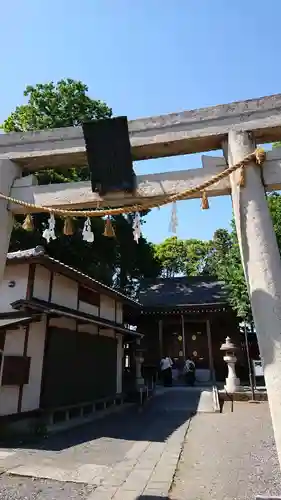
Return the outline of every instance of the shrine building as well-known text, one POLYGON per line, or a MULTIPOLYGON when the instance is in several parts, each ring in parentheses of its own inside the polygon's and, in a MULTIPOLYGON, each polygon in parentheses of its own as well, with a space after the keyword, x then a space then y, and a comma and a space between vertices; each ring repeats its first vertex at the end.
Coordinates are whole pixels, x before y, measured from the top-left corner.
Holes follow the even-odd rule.
MULTIPOLYGON (((199 382, 224 381, 226 368, 220 348, 227 335, 241 348, 241 337, 237 316, 228 304, 227 297, 223 282, 208 276, 191 277, 159 278, 151 282, 144 280, 141 284, 139 295, 140 309, 131 309, 130 321, 136 325, 145 334, 141 341, 144 354, 144 368, 159 367, 160 358, 167 355, 177 362, 192 356, 196 364, 196 377, 199 382)), ((244 356, 242 348, 239 357, 244 363, 244 356)))

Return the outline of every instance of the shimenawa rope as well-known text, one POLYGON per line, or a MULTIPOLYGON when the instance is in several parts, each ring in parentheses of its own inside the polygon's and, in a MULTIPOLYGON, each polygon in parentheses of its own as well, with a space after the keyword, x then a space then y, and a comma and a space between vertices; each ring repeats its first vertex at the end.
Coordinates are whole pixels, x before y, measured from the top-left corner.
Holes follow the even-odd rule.
POLYGON ((193 193, 202 192, 203 200, 207 201, 205 190, 214 184, 220 181, 240 168, 241 170, 240 176, 243 182, 239 182, 242 188, 245 182, 245 168, 250 162, 254 161, 260 166, 265 160, 265 151, 261 148, 257 148, 256 150, 245 157, 244 159, 232 166, 229 166, 224 170, 198 185, 175 194, 171 194, 156 202, 139 205, 134 204, 134 205, 106 209, 84 210, 79 210, 63 209, 43 206, 25 202, 0 193, 0 198, 12 203, 22 206, 30 210, 30 212, 43 212, 64 217, 95 217, 112 216, 121 214, 138 212, 160 207, 173 202, 188 199, 193 193))

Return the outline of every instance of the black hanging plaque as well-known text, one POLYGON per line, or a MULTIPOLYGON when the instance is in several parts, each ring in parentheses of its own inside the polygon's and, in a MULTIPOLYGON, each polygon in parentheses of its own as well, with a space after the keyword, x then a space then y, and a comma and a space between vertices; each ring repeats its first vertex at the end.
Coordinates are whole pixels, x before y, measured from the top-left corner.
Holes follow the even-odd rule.
POLYGON ((83 131, 89 168, 91 176, 92 191, 104 195, 109 192, 120 191, 124 191, 132 193, 135 189, 135 177, 132 160, 127 117, 112 118, 87 122, 83 124, 83 131))

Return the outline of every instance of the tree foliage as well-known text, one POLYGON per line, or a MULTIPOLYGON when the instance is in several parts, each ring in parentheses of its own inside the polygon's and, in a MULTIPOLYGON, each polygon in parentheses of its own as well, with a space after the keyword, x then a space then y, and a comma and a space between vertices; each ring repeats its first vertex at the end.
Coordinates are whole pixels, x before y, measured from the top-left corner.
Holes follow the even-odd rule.
MULTIPOLYGON (((154 254, 153 246, 142 237, 138 245, 133 241, 132 217, 117 216, 113 221, 117 237, 116 239, 107 238, 102 235, 104 228, 104 221, 99 218, 92 218, 92 226, 95 236, 94 244, 90 244, 82 240, 81 234, 84 221, 80 220, 75 221, 76 231, 74 235, 69 237, 62 234, 62 221, 58 220, 56 226, 58 239, 47 244, 42 238, 42 229, 46 223, 47 218, 46 214, 38 214, 34 217, 35 227, 34 233, 26 233, 21 226, 23 217, 17 217, 13 229, 10 246, 10 251, 31 248, 37 245, 44 245, 50 255, 108 284, 113 284, 124 290, 130 291, 141 277, 155 277, 160 271, 158 262, 154 254)), ((24 95, 28 102, 17 107, 4 122, 2 127, 5 132, 23 132, 54 128, 78 126, 87 121, 111 117, 112 111, 105 102, 91 98, 88 94, 88 87, 80 81, 69 79, 64 79, 56 83, 52 82, 25 87, 24 95)), ((89 167, 79 168, 73 168, 47 169, 36 173, 39 184, 89 180, 89 167)))
MULTIPOLYGON (((224 260, 222 261, 217 273, 218 277, 225 281, 228 292, 230 304, 236 311, 239 317, 251 321, 252 319, 252 315, 248 292, 244 275, 244 271, 241 261, 239 247, 234 221, 233 219, 232 224, 232 229, 230 233, 231 244, 224 260)), ((268 196, 268 204, 271 215, 279 249, 281 254, 281 196, 277 193, 273 193, 268 196)))
POLYGON ((248 293, 243 268, 241 261, 239 246, 235 229, 234 224, 232 230, 228 235, 228 243, 223 256, 216 259, 217 263, 215 275, 225 283, 225 287, 228 293, 229 302, 232 307, 240 318, 251 321, 252 316, 248 293))
POLYGON ((206 264, 206 259, 209 252, 210 246, 209 242, 206 242, 196 239, 181 240, 176 237, 170 237, 163 241, 161 244, 154 244, 155 254, 161 265, 161 272, 163 277, 173 277, 177 275, 196 275, 201 274, 206 264))
MULTIPOLYGON (((174 238, 168 238, 163 242, 155 246, 155 252, 161 264, 163 276, 188 275, 206 275, 213 276, 223 281, 228 294, 228 299, 230 304, 240 318, 250 322, 252 321, 252 315, 248 292, 243 269, 234 221, 233 219, 231 230, 219 229, 215 232, 211 241, 191 240, 193 239, 181 240, 174 238)), ((268 203, 279 248, 281 254, 281 196, 277 193, 272 193, 268 198, 268 203)))

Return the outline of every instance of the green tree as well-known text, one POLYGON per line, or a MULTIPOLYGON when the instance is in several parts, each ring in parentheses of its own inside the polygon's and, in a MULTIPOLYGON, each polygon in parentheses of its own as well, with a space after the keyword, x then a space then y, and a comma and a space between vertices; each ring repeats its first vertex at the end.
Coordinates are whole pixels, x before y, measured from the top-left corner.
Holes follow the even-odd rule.
POLYGON ((171 237, 166 239, 162 242, 154 245, 155 255, 161 265, 161 272, 162 276, 166 278, 170 278, 175 276, 184 272, 185 253, 184 242, 176 237, 171 237))
POLYGON ((245 279, 243 267, 241 261, 240 252, 234 222, 232 223, 233 229, 229 235, 230 239, 230 244, 228 249, 225 254, 225 257, 220 260, 217 268, 217 277, 224 281, 226 290, 227 290, 229 302, 231 306, 236 312, 239 318, 252 322, 252 315, 248 292, 245 279))
POLYGON ((176 237, 171 237, 164 240, 162 243, 154 245, 155 253, 156 256, 161 265, 162 271, 162 275, 165 277, 173 277, 180 274, 193 275, 200 275, 204 269, 206 260, 209 250, 209 242, 206 242, 196 239, 181 240, 176 237))
MULTIPOLYGON (((213 239, 213 250, 209 258, 209 268, 212 268, 216 276, 224 281, 228 294, 230 304, 240 317, 248 321, 252 321, 252 315, 248 292, 241 260, 234 220, 232 222, 232 229, 229 234, 226 230, 221 229, 216 232, 213 239)), ((277 193, 272 193, 268 198, 268 204, 280 252, 281 254, 281 196, 277 193)))
POLYGON ((196 239, 188 239, 184 241, 185 253, 185 262, 184 271, 186 275, 192 275, 194 276, 208 273, 207 266, 207 261, 210 250, 210 242, 196 239))
POLYGON ((52 82, 32 86, 28 85, 23 93, 28 99, 28 103, 17 107, 4 122, 3 127, 6 132, 23 132, 53 128, 70 127, 80 125, 87 120, 111 117, 112 111, 103 101, 92 99, 87 95, 88 89, 87 85, 78 80, 69 79, 63 79, 56 83, 52 82))
POLYGON ((219 229, 215 231, 215 232, 212 240, 208 243, 208 253, 206 256, 203 271, 202 273, 212 276, 217 276, 218 270, 220 266, 225 264, 225 261, 232 246, 232 238, 230 233, 225 229, 219 229))
MULTIPOLYGON (((132 217, 117 216, 113 221, 116 232, 117 238, 113 239, 103 237, 104 221, 99 218, 92 218, 92 226, 95 236, 94 244, 85 243, 81 237, 81 233, 84 221, 80 220, 75 221, 76 231, 74 235, 69 237, 62 234, 62 221, 58 220, 56 225, 58 238, 48 244, 42 238, 42 228, 46 222, 48 216, 44 214, 38 214, 34 217, 35 229, 34 233, 26 233, 21 226, 23 218, 17 216, 12 234, 10 246, 11 251, 29 248, 40 244, 45 246, 50 255, 108 284, 113 284, 123 289, 130 289, 132 283, 142 277, 154 277, 159 271, 159 266, 154 256, 153 248, 142 237, 138 246, 133 240, 132 217)), ((69 79, 63 79, 56 83, 52 82, 26 87, 24 93, 27 103, 17 107, 4 122, 2 127, 5 132, 22 132, 52 128, 79 126, 86 121, 111 117, 113 111, 103 101, 90 98, 88 94, 88 87, 80 81, 69 79)), ((87 166, 80 168, 71 168, 49 169, 41 170, 36 173, 39 184, 89 180, 89 170, 87 166)))

